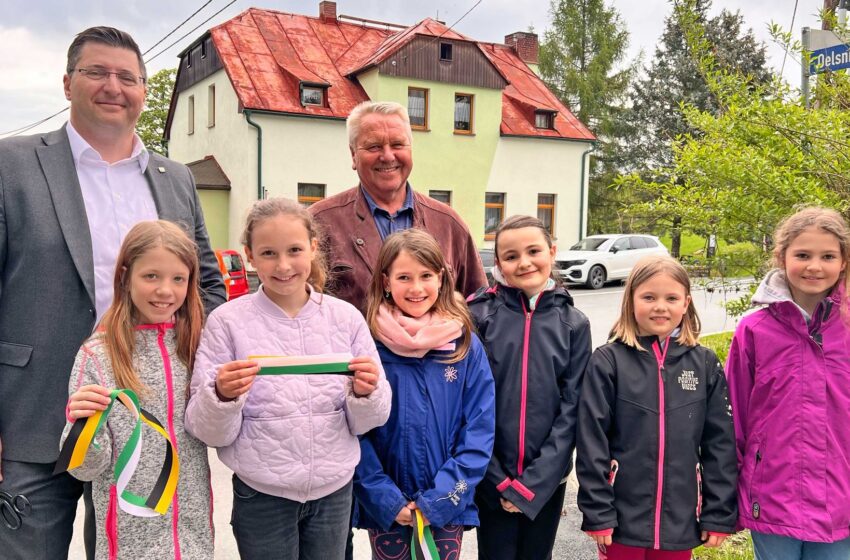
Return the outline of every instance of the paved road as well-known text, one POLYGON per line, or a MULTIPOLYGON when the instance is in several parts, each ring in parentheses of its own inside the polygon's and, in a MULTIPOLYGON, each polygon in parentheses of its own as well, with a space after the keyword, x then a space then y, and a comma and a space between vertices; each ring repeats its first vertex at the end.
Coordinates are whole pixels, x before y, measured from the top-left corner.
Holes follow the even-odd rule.
MULTIPOLYGON (((611 327, 618 317, 623 291, 622 285, 614 285, 595 291, 578 287, 570 289, 577 307, 587 315, 591 323, 593 346, 597 347, 605 342, 611 327)), ((216 560, 239 559, 229 522, 232 501, 231 472, 218 461, 215 451, 211 451, 210 456, 215 500, 214 507, 214 519, 216 530, 216 560)), ((575 505, 577 484, 571 475, 553 558, 560 560, 596 560, 597 556, 587 537, 580 532, 580 514, 575 505)), ((727 289, 716 287, 695 289, 692 295, 703 325, 703 334, 732 330, 735 324, 733 319, 727 317, 721 304, 728 299, 735 299, 740 296, 740 289, 734 287, 727 289)), ((84 553, 80 536, 83 512, 80 505, 71 552, 71 559, 84 559, 84 553)), ((366 560, 370 558, 368 540, 364 531, 357 531, 355 538, 355 559, 366 560)), ((478 557, 474 532, 467 532, 460 560, 474 560, 478 557)))

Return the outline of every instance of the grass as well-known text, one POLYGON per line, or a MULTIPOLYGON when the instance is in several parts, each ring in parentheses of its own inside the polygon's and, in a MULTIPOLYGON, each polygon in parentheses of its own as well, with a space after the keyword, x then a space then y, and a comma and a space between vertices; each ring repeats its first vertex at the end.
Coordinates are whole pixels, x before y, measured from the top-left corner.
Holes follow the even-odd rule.
MULTIPOLYGON (((748 531, 744 531, 729 537, 720 548, 709 549, 700 547, 694 550, 693 559, 698 560, 752 560, 753 556, 751 539, 748 531)), ((725 363, 733 335, 732 331, 705 336, 700 338, 700 344, 714 350, 721 362, 725 363)))
MULTIPOLYGON (((697 275, 707 275, 705 268, 710 265, 710 276, 715 277, 719 276, 726 277, 748 276, 753 274, 752 265, 745 255, 751 255, 756 248, 750 243, 737 243, 731 244, 719 238, 717 242, 717 251, 715 256, 711 261, 707 261, 705 254, 707 241, 704 237, 688 232, 682 232, 680 244, 680 257, 683 263, 690 266, 692 274, 695 270, 701 271, 697 275), (739 253, 734 258, 730 260, 730 256, 735 253, 739 253)), ((669 235, 659 236, 660 240, 669 251, 671 247, 671 239, 669 235)))
POLYGON ((713 350, 717 355, 720 362, 725 364, 733 335, 733 331, 724 332, 700 337, 700 344, 713 350))
POLYGON ((751 539, 748 531, 743 531, 727 538, 723 545, 718 548, 710 548, 699 547, 692 552, 694 560, 752 560, 753 556, 751 539))

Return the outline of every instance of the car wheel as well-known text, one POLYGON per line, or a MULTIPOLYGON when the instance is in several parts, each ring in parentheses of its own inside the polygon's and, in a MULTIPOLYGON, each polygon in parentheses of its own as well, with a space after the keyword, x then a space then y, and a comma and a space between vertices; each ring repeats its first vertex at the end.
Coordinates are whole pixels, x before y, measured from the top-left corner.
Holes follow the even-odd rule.
POLYGON ((603 287, 606 279, 606 273, 603 267, 599 265, 594 265, 590 270, 588 274, 587 285, 592 289, 599 289, 603 287))

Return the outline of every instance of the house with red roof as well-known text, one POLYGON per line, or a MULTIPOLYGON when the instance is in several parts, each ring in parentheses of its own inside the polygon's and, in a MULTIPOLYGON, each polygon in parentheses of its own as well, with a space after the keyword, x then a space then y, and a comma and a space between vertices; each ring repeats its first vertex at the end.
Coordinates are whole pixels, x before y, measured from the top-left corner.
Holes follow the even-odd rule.
POLYGON ((407 107, 413 130, 413 170, 409 180, 412 187, 452 206, 465 219, 479 246, 486 246, 500 220, 514 214, 538 215, 550 228, 557 243, 565 248, 584 236, 586 225, 588 157, 596 138, 545 85, 537 74, 538 39, 534 33, 520 32, 505 36, 505 44, 481 42, 463 35, 430 17, 410 27, 337 14, 336 2, 321 1, 317 17, 252 8, 206 32, 182 52, 166 128, 170 157, 196 168, 219 169, 223 177, 204 180, 219 187, 199 190, 213 244, 218 248, 237 247, 246 210, 258 198, 281 195, 308 204, 356 185, 344 120, 358 103, 366 100, 395 101, 407 107))

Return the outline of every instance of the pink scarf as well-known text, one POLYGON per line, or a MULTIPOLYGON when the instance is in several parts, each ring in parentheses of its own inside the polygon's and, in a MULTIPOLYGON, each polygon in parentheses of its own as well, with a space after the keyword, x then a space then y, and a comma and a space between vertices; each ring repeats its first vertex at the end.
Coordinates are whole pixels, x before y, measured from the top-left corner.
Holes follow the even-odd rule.
POLYGON ((401 356, 421 358, 431 350, 445 350, 452 351, 456 348, 454 342, 462 333, 462 325, 458 320, 445 318, 430 312, 418 318, 404 316, 399 309, 382 304, 379 309, 377 319, 377 338, 394 353, 401 356))

